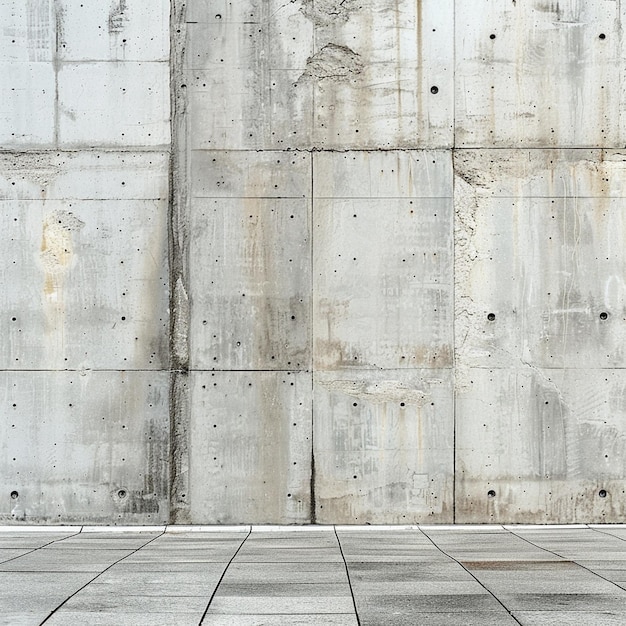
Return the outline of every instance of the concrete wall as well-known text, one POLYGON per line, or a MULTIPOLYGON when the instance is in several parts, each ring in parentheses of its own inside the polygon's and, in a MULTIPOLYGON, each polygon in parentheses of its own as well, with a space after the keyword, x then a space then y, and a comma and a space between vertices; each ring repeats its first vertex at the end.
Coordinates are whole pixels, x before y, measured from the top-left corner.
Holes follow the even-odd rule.
POLYGON ((169 66, 169 3, 165 0, 125 0, 97 3, 75 0, 6 0, 0 3, 0 202, 1 366, 0 451, 1 519, 32 522, 162 523, 169 519, 169 455, 168 184, 170 137, 169 66))
POLYGON ((95 5, 77 0, 16 0, 2 3, 0 132, 3 281, 0 357, 3 381, 0 472, 3 520, 206 523, 267 523, 565 522, 622 521, 625 513, 626 405, 624 367, 626 179, 623 12, 620 2, 463 0, 185 0, 122 0, 95 5))

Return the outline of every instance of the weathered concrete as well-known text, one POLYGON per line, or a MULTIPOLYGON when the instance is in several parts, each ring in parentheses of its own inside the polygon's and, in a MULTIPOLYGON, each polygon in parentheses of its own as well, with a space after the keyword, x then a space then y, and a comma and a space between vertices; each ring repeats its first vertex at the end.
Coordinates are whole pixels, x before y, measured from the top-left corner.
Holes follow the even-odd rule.
POLYGON ((311 442, 311 381, 308 372, 194 372, 191 379, 191 420, 190 439, 192 446, 190 469, 190 497, 191 519, 197 523, 237 523, 243 518, 261 523, 304 523, 310 519, 311 442))
POLYGON ((567 522, 618 521, 624 514, 621 483, 625 452, 621 443, 626 425, 623 377, 619 368, 623 367, 623 322, 626 306, 623 278, 626 262, 621 245, 624 235, 623 209, 625 158, 621 152, 581 150, 504 150, 495 161, 492 152, 462 150, 455 153, 457 237, 456 251, 457 517, 457 521, 567 522))
POLYGON ((0 253, 2 289, 0 331, 4 339, 0 351, 2 401, 0 479, 3 489, 0 519, 23 522, 166 523, 169 519, 169 375, 167 231, 169 148, 169 1, 147 3, 135 0, 91 4, 74 0, 9 0, 1 5, 0 60, 3 76, 0 103, 0 228, 4 238, 0 253))
POLYGON ((458 0, 455 4, 455 36, 456 146, 461 147, 606 147, 622 147, 624 143, 626 99, 620 84, 623 75, 624 39, 622 29, 626 9, 617 1, 582 2, 575 0, 545 2, 541 0, 504 2, 496 0, 458 0))
POLYGON ((65 522, 81 523, 86 520, 102 523, 166 523, 169 518, 167 457, 169 430, 167 374, 147 371, 15 371, 0 373, 4 419, 0 424, 0 470, 5 491, 0 519, 5 521, 61 523, 65 522))
POLYGON ((0 483, 6 486, 0 518, 7 521, 129 523, 229 523, 602 522, 623 520, 626 417, 623 372, 626 308, 623 200, 626 188, 623 6, 619 2, 454 0, 170 0, 5 0, 0 7, 0 226, 5 242, 0 248, 0 378, 2 382, 0 483))
POLYGON ((299 148, 346 149, 452 146, 453 129, 453 0, 417 3, 407 0, 368 3, 304 0, 295 2, 243 0, 234 6, 227 2, 209 6, 204 0, 187 1, 188 41, 185 67, 193 148, 242 150, 299 148))
POLYGON ((443 523, 452 521, 452 512, 449 507, 453 488, 453 449, 454 427, 452 419, 453 393, 450 370, 412 369, 379 371, 325 372, 316 374, 314 388, 314 434, 317 520, 324 524, 340 519, 345 523, 411 523, 430 520, 443 523))
POLYGON ((453 278, 452 245, 452 182, 450 154, 443 152, 391 152, 315 153, 313 164, 314 202, 313 206, 314 342, 315 368, 322 370, 348 368, 377 369, 447 367, 452 366, 453 278))
POLYGON ((169 145, 169 34, 168 30, 169 2, 165 0, 150 3, 150 11, 145 11, 145 2, 134 0, 119 0, 93 7, 77 0, 9 0, 2 5, 3 34, 0 53, 3 66, 2 107, 0 114, 0 143, 3 148, 86 148, 96 146, 125 148, 169 145))
POLYGON ((0 350, 0 366, 5 369, 161 369, 168 367, 167 314, 167 186, 163 178, 168 156, 162 153, 127 154, 102 152, 53 153, 39 152, 1 155, 0 227, 7 240, 1 250, 3 289, 0 331, 8 339, 0 350))
POLYGON ((192 153, 191 187, 192 197, 189 217, 190 243, 189 291, 191 300, 190 333, 190 362, 193 369, 272 370, 310 370, 311 282, 310 253, 311 243, 311 160, 310 156, 287 152, 233 153, 199 151, 192 153))

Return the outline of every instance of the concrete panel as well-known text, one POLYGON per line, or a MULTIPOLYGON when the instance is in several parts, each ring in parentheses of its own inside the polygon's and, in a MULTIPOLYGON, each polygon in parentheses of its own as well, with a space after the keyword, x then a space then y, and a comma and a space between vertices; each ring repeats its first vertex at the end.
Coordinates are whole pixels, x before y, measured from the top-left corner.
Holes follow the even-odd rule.
POLYGON ((371 369, 452 366, 452 200, 434 195, 452 183, 446 156, 439 153, 394 152, 388 153, 315 154, 314 245, 314 358, 316 368, 327 369, 354 367, 371 369), (421 187, 420 181, 432 174, 434 182, 421 187), (336 190, 342 187, 347 197, 340 197, 336 190), (333 191, 334 198, 317 197, 333 191))
POLYGON ((55 137, 55 71, 52 63, 38 62, 0 62, 0 74, 2 78, 0 85, 0 148, 23 148, 32 146, 47 147, 53 144, 55 137))
POLYGON ((618 2, 603 0, 591 3, 574 0, 547 3, 542 0, 523 2, 501 2, 497 0, 465 0, 456 3, 456 64, 455 73, 456 105, 456 142, 458 146, 478 147, 487 146, 514 147, 526 146, 617 147, 624 145, 626 100, 622 88, 624 47, 621 27, 626 9, 618 2))
POLYGON ((614 523, 622 520, 626 512, 624 506, 623 468, 626 461, 626 377, 622 369, 585 369, 545 370, 529 366, 524 368, 470 370, 467 390, 457 396, 457 453, 456 521, 460 523, 510 523, 601 522, 614 523))
POLYGON ((162 200, 168 198, 168 154, 164 152, 106 152, 85 151, 81 152, 19 152, 0 154, 0 199, 31 200, 162 200))
POLYGON ((449 152, 441 151, 395 151, 372 151, 366 152, 356 151, 343 153, 329 152, 314 153, 314 198, 452 198, 452 160, 449 152))
POLYGON ((191 376, 191 420, 189 438, 192 443, 189 468, 191 521, 195 523, 240 523, 243 519, 250 523, 306 523, 310 521, 311 435, 311 374, 288 372, 193 372, 191 376))
POLYGON ((126 62, 64 63, 58 75, 59 121, 59 143, 64 148, 88 146, 161 146, 169 143, 169 67, 167 63, 157 62, 126 62))
POLYGON ((168 366, 168 288, 166 222, 167 213, 164 201, 150 200, 0 200, 0 230, 4 233, 5 243, 0 250, 0 281, 5 286, 0 297, 0 333, 5 339, 0 350, 0 367, 7 369, 90 369, 94 368, 155 369, 168 366))
POLYGON ((55 139, 55 68, 53 64, 56 46, 54 0, 7 0, 0 5, 0 77, 0 148, 51 147, 55 139))
POLYGON ((112 2, 88 3, 83 0, 57 0, 60 36, 59 57, 64 61, 169 61, 169 22, 170 0, 116 0, 112 2))
POLYGON ((626 166, 626 155, 623 150, 581 149, 548 149, 530 150, 455 150, 454 155, 454 166, 457 182, 469 184, 477 195, 508 198, 523 196, 536 198, 547 197, 585 197, 594 198, 626 196, 626 181, 624 177, 626 166))
POLYGON ((190 266, 191 321, 190 326, 191 364, 194 369, 310 369, 310 309, 311 305, 310 248, 310 199, 236 199, 224 198, 219 199, 197 199, 192 202, 190 224, 190 255, 193 260, 190 266))
POLYGON ((5 154, 0 158, 0 219, 7 238, 2 251, 4 290, 0 328, 8 339, 0 353, 0 366, 11 369, 124 368, 157 369, 167 363, 167 253, 166 236, 167 156, 161 153, 60 153, 5 154))
POLYGON ((471 364, 480 365, 488 363, 493 367, 527 363, 543 367, 624 367, 626 334, 622 324, 626 313, 626 259, 622 243, 626 235, 626 217, 623 200, 599 198, 522 198, 516 199, 482 199, 475 215, 474 241, 477 255, 468 277, 474 313, 469 332, 463 335, 463 352, 471 364), (488 315, 496 315, 492 322, 488 315))
POLYGON ((288 3, 272 0, 263 3, 247 0, 234 7, 227 3, 190 2, 188 9, 188 40, 185 58, 187 92, 189 96, 190 139, 192 148, 233 149, 261 149, 307 147, 311 144, 312 109, 312 86, 297 84, 305 67, 307 57, 313 53, 313 25, 300 10, 299 3, 288 3))
MULTIPOLYGON (((254 23, 258 23, 262 22, 262 14, 263 6, 268 0, 243 0, 240 2, 234 3, 229 0, 193 0, 186 3, 186 17, 189 22, 194 23, 242 23, 247 22, 254 23)), ((289 11, 289 6, 285 8, 289 11)))
POLYGON ((1 411, 0 430, 0 482, 6 490, 1 501, 0 520, 20 522, 82 523, 87 519, 95 523, 166 523, 168 516, 168 373, 147 372, 2 372, 0 376, 1 411))
POLYGON ((444 523, 452 521, 453 464, 454 442, 452 374, 450 370, 423 369, 411 371, 401 370, 355 374, 346 372, 320 372, 315 374, 314 417, 316 519, 318 523, 377 524, 432 522, 444 523))
POLYGON ((625 362, 623 346, 626 337, 620 323, 626 315, 626 287, 623 280, 626 264, 622 243, 626 234, 626 217, 623 209, 625 158, 623 154, 583 151, 498 151, 496 159, 494 153, 460 151, 455 158, 457 178, 455 203, 457 217, 456 256, 457 358, 461 367, 459 383, 463 387, 463 368, 467 366, 516 367, 527 365, 542 367, 623 367, 625 362))
POLYGON ((315 47, 301 80, 312 83, 314 88, 313 146, 326 149, 417 148, 451 147, 453 142, 453 40, 454 0, 419 2, 411 0, 393 0, 358 2, 317 2, 305 0, 301 9, 315 24, 315 47))
POLYGON ((268 151, 262 152, 245 151, 241 152, 193 150, 190 156, 190 192, 192 197, 205 198, 301 198, 311 197, 311 155, 294 152, 268 151))
POLYGON ((409 0, 359 3, 314 3, 309 0, 287 3, 274 0, 264 3, 249 0, 232 7, 228 2, 210 6, 202 0, 188 3, 188 47, 186 55, 186 84, 189 91, 192 147, 218 149, 436 147, 452 146, 452 116, 453 0, 415 4, 409 0), (213 96, 216 92, 223 95, 217 100, 213 96))
POLYGON ((502 150, 494 151, 458 151, 455 155, 455 233, 457 486, 456 521, 528 523, 618 521, 623 514, 618 498, 623 452, 620 448, 624 413, 621 369, 624 365, 622 321, 626 312, 623 278, 626 261, 621 251, 624 234, 624 155, 618 151, 581 150, 502 150))
POLYGON ((266 82, 253 88, 258 92, 257 99, 249 104, 251 87, 260 81, 259 74, 252 70, 226 68, 218 72, 203 70, 189 70, 183 75, 188 95, 191 132, 188 140, 194 149, 215 149, 219 150, 305 148, 311 143, 311 112, 313 97, 312 89, 308 85, 300 86, 297 82, 300 74, 299 70, 267 70, 266 82), (291 130, 275 132, 273 128, 291 130), (220 93, 221 97, 217 100, 214 93, 220 93))
POLYGON ((169 71, 168 67, 169 37, 169 5, 168 1, 123 0, 98 6, 76 0, 32 0, 21 2, 10 0, 0 8, 3 26, 0 42, 0 71, 5 79, 0 90, 0 147, 49 147, 57 144, 58 137, 66 147, 125 145, 151 146, 169 143, 169 71), (127 61, 122 66, 97 63, 76 65, 66 61, 111 61, 127 61), (130 61, 164 61, 158 64, 134 63, 130 61))

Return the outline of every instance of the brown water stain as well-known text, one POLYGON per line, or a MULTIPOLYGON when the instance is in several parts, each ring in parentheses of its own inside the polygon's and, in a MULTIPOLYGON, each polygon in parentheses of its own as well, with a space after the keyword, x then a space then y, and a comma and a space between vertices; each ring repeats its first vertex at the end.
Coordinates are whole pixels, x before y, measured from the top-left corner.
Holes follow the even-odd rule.
POLYGON ((45 273, 44 292, 47 297, 51 297, 58 292, 60 278, 70 265, 73 257, 73 233, 80 230, 85 224, 71 213, 63 210, 58 210, 47 215, 44 219, 40 257, 45 273))

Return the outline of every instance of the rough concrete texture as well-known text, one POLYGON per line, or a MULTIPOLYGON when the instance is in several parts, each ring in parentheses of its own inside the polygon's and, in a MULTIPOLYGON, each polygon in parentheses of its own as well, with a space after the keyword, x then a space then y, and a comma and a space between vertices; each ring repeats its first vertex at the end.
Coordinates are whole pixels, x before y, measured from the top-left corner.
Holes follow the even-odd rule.
POLYGON ((623 200, 626 195, 623 5, 616 1, 376 0, 113 0, 95 5, 77 0, 7 0, 0 6, 0 222, 5 243, 0 251, 3 405, 0 515, 4 520, 205 523, 613 522, 623 519, 626 416, 623 372, 626 307, 623 200))
POLYGON ((314 450, 316 477, 315 486, 317 522, 328 523, 340 519, 347 523, 409 523, 416 519, 449 522, 453 520, 451 505, 453 501, 454 459, 453 391, 451 370, 405 368, 400 370, 332 371, 317 372, 314 381, 314 450))
POLYGON ((626 263, 621 244, 624 235, 623 198, 626 155, 618 151, 582 150, 519 150, 499 150, 497 161, 490 150, 460 150, 455 153, 457 236, 456 265, 457 521, 511 520, 517 522, 618 521, 622 512, 625 420, 623 363, 624 271, 626 263))
POLYGON ((168 176, 170 139, 169 108, 169 2, 126 0, 94 4, 75 0, 9 0, 0 5, 0 60, 3 78, 0 90, 0 194, 2 311, 0 361, 2 384, 0 482, 3 489, 0 519, 27 522, 163 523, 169 520, 169 463, 168 176))
POLYGON ((624 145, 626 97, 619 83, 623 73, 624 41, 622 27, 626 9, 621 3, 608 0, 585 2, 580 0, 544 1, 457 0, 455 4, 455 37, 456 145, 460 147, 599 147, 610 148, 624 145))
POLYGON ((313 206, 314 340, 314 361, 316 369, 329 370, 358 367, 364 369, 447 367, 452 366, 453 276, 453 252, 452 229, 453 213, 450 152, 387 152, 315 153, 313 161, 314 202, 313 206))
POLYGON ((269 523, 307 523, 311 515, 310 489, 311 475, 311 378, 308 372, 264 371, 204 372, 193 372, 191 379, 191 407, 190 442, 191 450, 189 499, 194 521, 201 519, 213 523, 237 523, 242 519, 261 519, 269 523))

